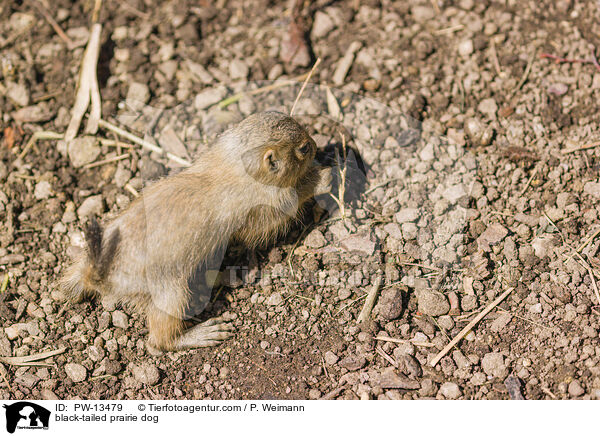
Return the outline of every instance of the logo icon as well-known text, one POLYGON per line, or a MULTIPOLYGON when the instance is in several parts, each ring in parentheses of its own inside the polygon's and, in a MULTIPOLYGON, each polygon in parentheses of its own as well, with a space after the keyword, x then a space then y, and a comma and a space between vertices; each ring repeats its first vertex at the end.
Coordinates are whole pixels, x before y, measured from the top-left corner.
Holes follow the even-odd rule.
POLYGON ((17 402, 10 405, 2 405, 6 410, 6 428, 9 433, 14 433, 16 428, 23 429, 48 429, 51 412, 43 407, 31 402, 24 401, 20 402, 17 402))

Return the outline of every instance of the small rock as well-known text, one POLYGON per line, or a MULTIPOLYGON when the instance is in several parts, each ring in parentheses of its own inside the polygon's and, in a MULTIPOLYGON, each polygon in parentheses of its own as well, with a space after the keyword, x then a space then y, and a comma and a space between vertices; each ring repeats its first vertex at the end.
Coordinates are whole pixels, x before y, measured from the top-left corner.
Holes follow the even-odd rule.
POLYGON ((14 120, 24 123, 27 122, 31 122, 35 123, 47 121, 55 116, 55 112, 52 110, 50 108, 46 102, 43 102, 36 105, 24 107, 14 112, 13 112, 12 116, 14 120))
POLYGON ((448 187, 441 195, 451 204, 455 204, 463 197, 467 195, 467 193, 463 184, 459 184, 448 187))
POLYGON ((496 114, 498 110, 498 106, 493 98, 488 98, 481 101, 478 106, 478 111, 488 116, 489 118, 494 119, 496 118, 496 114))
POLYGON ((18 106, 24 107, 28 105, 30 100, 29 91, 25 85, 12 82, 6 82, 7 96, 18 106))
POLYGON ((506 366, 504 362, 504 356, 500 353, 495 352, 491 352, 486 354, 483 358, 481 363, 483 371, 489 376, 495 377, 502 378, 506 377, 507 370, 506 366))
POLYGON ((234 80, 245 79, 248 77, 249 71, 248 65, 243 61, 239 59, 233 59, 229 64, 229 73, 230 77, 234 80))
POLYGON ((79 137, 74 139, 68 143, 68 154, 72 164, 76 169, 96 160, 102 150, 98 147, 96 138, 89 136, 85 136, 83 137, 79 137))
POLYGON ((401 315, 403 308, 403 291, 407 291, 407 289, 396 286, 392 286, 382 290, 381 295, 375 308, 375 312, 382 320, 389 321, 396 319, 401 315))
POLYGON ((334 353, 331 351, 327 351, 324 356, 324 359, 327 364, 331 366, 332 365, 333 365, 339 361, 339 357, 334 353))
POLYGON ((490 328, 493 332, 498 333, 504 329, 512 319, 512 315, 509 313, 503 313, 497 318, 493 321, 490 327, 490 328))
POLYGON ((156 366, 149 363, 143 363, 140 365, 134 365, 132 369, 132 373, 135 379, 139 382, 151 386, 157 384, 160 378, 160 374, 158 369, 156 366))
POLYGON ((414 208, 405 208, 400 211, 394 215, 395 221, 400 224, 417 221, 421 215, 421 210, 414 208))
POLYGON ((411 13, 414 20, 418 23, 425 23, 429 21, 435 17, 435 12, 432 7, 418 5, 414 5, 411 9, 411 13))
POLYGON ((203 110, 221 101, 225 97, 227 90, 223 87, 218 88, 209 88, 204 90, 196 95, 194 102, 195 109, 199 110, 203 110))
POLYGON ((273 306, 277 306, 281 304, 282 304, 283 300, 281 293, 277 292, 272 294, 267 298, 267 299, 265 303, 266 305, 273 306))
POLYGON ((440 387, 438 392, 445 398, 453 400, 458 399, 461 395, 461 391, 457 384, 452 382, 444 382, 440 387))
POLYGON ((331 17, 328 14, 318 10, 315 14, 311 32, 311 39, 314 40, 321 38, 327 35, 335 28, 335 24, 331 17))
POLYGON ((573 397, 578 397, 582 396, 585 392, 585 391, 581 384, 578 380, 574 380, 569 384, 568 389, 569 394, 573 397))
POLYGON ((429 161, 433 160, 435 158, 435 154, 433 146, 433 144, 429 143, 419 152, 419 156, 421 160, 426 162, 429 161))
POLYGON ((525 400, 521 392, 522 384, 520 379, 516 377, 511 375, 505 379, 504 384, 506 386, 509 396, 511 400, 525 400))
POLYGON ((494 223, 489 226, 477 239, 477 243, 480 249, 487 251, 491 250, 490 246, 495 245, 499 243, 505 238, 509 231, 499 223, 494 223))
POLYGON ((458 44, 458 50, 459 54, 463 57, 467 57, 473 53, 473 41, 469 39, 470 40, 465 40, 458 44))
POLYGON ((72 381, 76 383, 84 381, 87 377, 87 369, 83 366, 79 364, 75 363, 69 363, 65 365, 65 371, 67 375, 72 381))
POLYGON ((322 393, 317 389, 311 389, 309 392, 308 397, 309 395, 309 399, 315 400, 319 399, 322 395, 322 393))
POLYGON ((116 327, 124 329, 126 329, 129 327, 129 323, 128 316, 123 312, 119 310, 116 310, 112 312, 112 324, 116 327))
POLYGON ((416 224, 411 222, 407 223, 402 224, 402 233, 403 239, 407 241, 412 240, 417 238, 418 232, 418 228, 416 224))
POLYGON ((420 383, 416 380, 411 380, 407 377, 398 375, 393 367, 388 367, 382 371, 374 382, 378 384, 381 388, 388 389, 407 389, 414 390, 420 388, 420 383))
POLYGON ((126 98, 127 105, 130 109, 134 111, 138 111, 142 109, 145 104, 147 104, 151 96, 149 87, 145 84, 137 82, 132 82, 129 87, 126 98))
POLYGON ((418 305, 418 310, 424 314, 432 316, 439 316, 447 314, 450 309, 450 305, 446 296, 438 292, 432 291, 424 288, 417 293, 418 305))
POLYGON ((322 232, 316 229, 309 233, 304 242, 307 247, 312 248, 320 248, 326 245, 327 241, 323 235, 322 232))
POLYGON ((561 96, 567 93, 568 91, 568 87, 566 84, 562 83, 554 83, 548 86, 548 92, 551 94, 558 95, 556 96, 561 96))
POLYGON ((352 235, 344 239, 340 244, 348 251, 357 251, 364 254, 368 256, 373 254, 376 246, 375 242, 370 240, 369 236, 352 235))
POLYGON ((362 356, 351 354, 340 361, 339 365, 344 368, 348 369, 350 371, 354 371, 358 370, 362 368, 367 364, 366 359, 362 356))
POLYGON ((42 200, 47 199, 51 196, 53 195, 52 186, 48 181, 41 181, 36 184, 36 185, 34 193, 34 197, 38 200, 42 200))
POLYGON ((94 195, 96 196, 91 196, 85 199, 81 205, 77 210, 78 217, 82 220, 87 217, 91 215, 101 215, 104 209, 104 203, 101 195, 94 195))
POLYGON ((592 182, 587 182, 584 186, 584 191, 586 194, 591 195, 595 197, 600 199, 600 183, 592 182))
POLYGON ((24 255, 16 253, 12 253, 14 254, 10 254, 0 257, 0 265, 11 265, 24 262, 26 258, 25 257, 24 255))

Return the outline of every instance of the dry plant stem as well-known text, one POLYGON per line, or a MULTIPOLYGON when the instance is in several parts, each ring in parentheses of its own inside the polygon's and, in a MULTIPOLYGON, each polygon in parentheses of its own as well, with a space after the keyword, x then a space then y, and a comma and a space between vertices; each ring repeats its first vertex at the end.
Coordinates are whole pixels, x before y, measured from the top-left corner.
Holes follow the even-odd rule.
POLYGON ((335 154, 340 180, 338 186, 338 197, 336 197, 330 193, 331 197, 335 200, 340 210, 340 216, 343 222, 346 218, 345 203, 345 192, 346 182, 347 164, 346 141, 345 136, 342 132, 338 132, 342 139, 342 148, 344 160, 344 164, 342 168, 342 166, 337 149, 335 150, 335 154))
POLYGON ((293 116, 296 106, 306 86, 312 75, 321 61, 321 60, 322 59, 318 58, 305 79, 301 88, 295 100, 290 112, 290 116, 293 116))
POLYGON ((357 323, 362 323, 368 321, 371 315, 382 280, 381 274, 376 277, 372 287, 367 296, 366 300, 362 309, 357 319, 357 323))
POLYGON ((58 349, 51 351, 39 353, 27 356, 17 357, 12 357, 0 356, 0 362, 10 365, 17 366, 51 366, 47 363, 39 362, 37 361, 43 360, 56 355, 64 353, 66 351, 66 347, 62 347, 58 349))
POLYGON ((434 367, 463 337, 467 335, 470 330, 480 321, 494 308, 504 300, 515 288, 510 288, 505 291, 497 298, 491 303, 477 316, 463 328, 455 338, 441 351, 434 358, 430 363, 430 367, 434 367))
POLYGON ((396 368, 398 368, 398 363, 390 356, 379 346, 376 347, 376 352, 383 358, 396 368))
POLYGON ((128 183, 125 185, 125 189, 129 192, 135 197, 139 197, 140 194, 135 190, 135 188, 128 183))
POLYGON ((520 81, 515 88, 511 91, 511 95, 514 95, 524 84, 526 82, 532 67, 534 61, 536 57, 535 56, 535 51, 531 56, 523 75, 520 81))
POLYGON ((18 156, 17 160, 22 160, 28 152, 35 144, 39 140, 58 140, 63 139, 63 135, 55 132, 49 131, 39 131, 34 133, 21 152, 18 156))
POLYGON ((59 37, 66 43, 69 50, 73 49, 75 45, 74 43, 62 29, 59 25, 43 6, 39 4, 36 0, 29 0, 37 10, 50 25, 59 37))
POLYGON ((335 389, 319 399, 320 400, 331 400, 336 398, 345 388, 343 386, 335 389))
POLYGON ((578 254, 579 253, 588 245, 599 235, 600 235, 600 227, 598 230, 593 233, 590 237, 575 250, 578 254))
POLYGON ((579 151, 595 148, 600 146, 600 141, 596 141, 598 142, 594 142, 580 146, 562 150, 560 154, 567 154, 579 151))
POLYGON ((191 166, 191 163, 186 160, 179 157, 171 153, 165 151, 161 148, 130 133, 125 130, 114 125, 100 118, 99 123, 99 127, 106 129, 115 133, 120 136, 125 138, 134 143, 143 147, 151 151, 164 155, 171 160, 183 166, 191 166))
POLYGON ((416 346, 427 347, 433 347, 436 345, 430 342, 422 342, 418 341, 401 339, 379 335, 373 338, 376 340, 402 344, 412 344, 416 346))
POLYGON ((5 368, 3 364, 0 363, 0 375, 1 375, 9 390, 9 391, 13 392, 12 386, 11 386, 9 381, 8 381, 6 368, 5 368))
POLYGON ((537 164, 536 166, 532 172, 532 173, 527 182, 525 186, 522 190, 520 194, 520 196, 524 195, 524 194, 527 190, 533 180, 533 179, 537 173, 538 169, 538 168, 537 164))
POLYGON ((100 38, 102 27, 100 23, 93 24, 88 43, 83 57, 75 103, 72 110, 72 117, 67 128, 64 139, 68 142, 75 138, 84 115, 91 101, 92 106, 85 132, 94 134, 97 130, 98 124, 101 114, 101 102, 98 87, 96 71, 100 45, 100 38))
POLYGON ((0 288, 0 294, 4 293, 6 290, 8 285, 9 279, 9 274, 10 273, 6 272, 3 278, 1 287, 0 288))
POLYGON ((100 166, 106 164, 116 162, 127 158, 130 157, 130 153, 126 153, 121 155, 94 162, 91 163, 84 166, 83 168, 88 169, 100 166))
POLYGON ((289 80, 284 80, 273 83, 269 85, 246 92, 241 92, 233 95, 222 100, 218 104, 219 108, 224 108, 238 101, 243 97, 247 95, 251 96, 256 95, 267 92, 297 83, 306 79, 310 73, 310 72, 295 77, 289 80))

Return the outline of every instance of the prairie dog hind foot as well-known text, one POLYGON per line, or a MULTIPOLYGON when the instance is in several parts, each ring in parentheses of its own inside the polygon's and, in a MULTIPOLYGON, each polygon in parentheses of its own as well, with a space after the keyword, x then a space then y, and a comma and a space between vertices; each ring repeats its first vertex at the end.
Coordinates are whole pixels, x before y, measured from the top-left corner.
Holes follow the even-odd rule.
POLYGON ((176 340, 174 344, 174 349, 179 350, 183 350, 187 349, 217 346, 222 342, 233 337, 235 329, 231 322, 226 322, 223 318, 219 317, 208 320, 201 324, 199 324, 184 331, 176 340))

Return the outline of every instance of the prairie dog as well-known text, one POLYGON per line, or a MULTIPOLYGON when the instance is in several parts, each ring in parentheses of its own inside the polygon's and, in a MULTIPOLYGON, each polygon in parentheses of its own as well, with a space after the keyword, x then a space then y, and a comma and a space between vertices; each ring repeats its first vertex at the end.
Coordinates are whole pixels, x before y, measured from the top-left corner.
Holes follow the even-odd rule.
POLYGON ((103 228, 93 219, 86 232, 87 252, 76 259, 61 278, 59 286, 71 300, 77 301, 87 296, 109 297, 121 303, 132 306, 146 315, 149 331, 149 345, 162 350, 174 350, 215 345, 232 335, 230 324, 214 319, 185 330, 183 321, 194 297, 189 285, 200 270, 219 266, 228 245, 232 240, 253 248, 273 240, 298 214, 300 208, 311 197, 328 191, 331 178, 330 169, 315 165, 316 144, 304 128, 289 116, 276 112, 265 112, 252 115, 222 134, 207 152, 188 169, 154 183, 120 215, 103 228))

